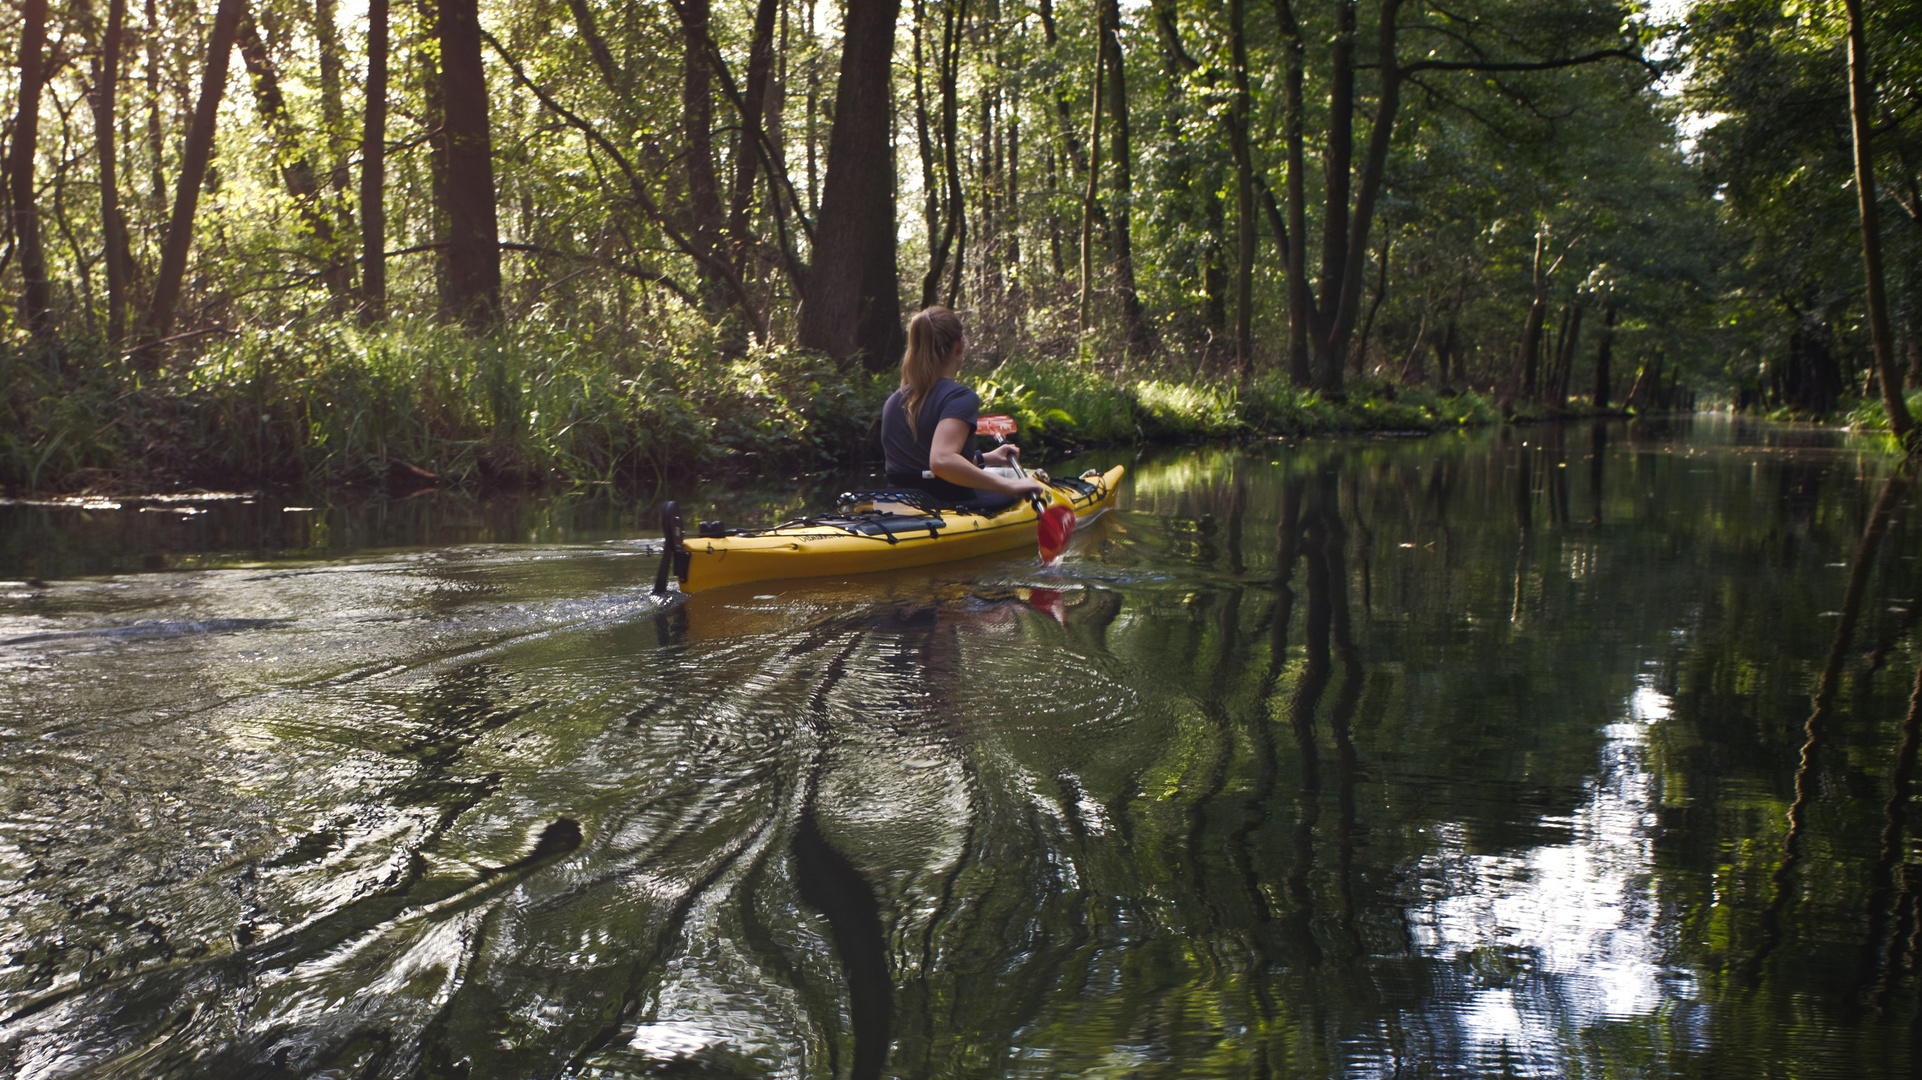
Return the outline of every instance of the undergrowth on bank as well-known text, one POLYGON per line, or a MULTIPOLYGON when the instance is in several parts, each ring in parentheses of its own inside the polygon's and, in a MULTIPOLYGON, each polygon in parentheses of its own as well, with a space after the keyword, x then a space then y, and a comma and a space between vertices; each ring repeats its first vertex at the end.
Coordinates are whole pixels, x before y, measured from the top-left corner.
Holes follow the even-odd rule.
MULTIPOLYGON (((1838 407, 1839 414, 1850 428, 1862 431, 1889 431, 1888 414, 1879 396, 1871 396, 1855 401, 1846 401, 1838 407)), ((1906 391, 1905 400, 1911 416, 1922 422, 1922 389, 1906 391)), ((1787 419, 1808 419, 1801 416, 1780 417, 1778 413, 1770 416, 1787 419)))
MULTIPOLYGON (((418 481, 423 473, 462 486, 530 485, 652 487, 687 476, 809 471, 873 460, 875 416, 898 377, 843 369, 819 355, 773 346, 725 356, 706 342, 679 349, 561 324, 529 323, 479 340, 426 321, 396 321, 372 330, 344 322, 302 323, 211 342, 152 371, 95 344, 0 350, 0 483, 15 491, 275 484, 329 486, 418 481)), ((1017 357, 988 372, 972 368, 962 376, 982 394, 984 411, 1013 414, 1031 451, 1155 441, 1359 431, 1423 431, 1497 422, 1501 417, 1486 398, 1367 383, 1328 397, 1268 375, 1240 384, 1187 375, 1122 378, 1086 362, 1017 357)))

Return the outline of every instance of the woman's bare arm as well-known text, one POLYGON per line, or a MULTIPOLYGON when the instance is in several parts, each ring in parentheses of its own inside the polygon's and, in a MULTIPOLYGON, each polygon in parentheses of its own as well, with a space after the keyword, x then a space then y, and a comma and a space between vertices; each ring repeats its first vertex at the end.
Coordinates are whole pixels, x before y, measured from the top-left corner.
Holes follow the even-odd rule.
POLYGON ((939 478, 963 487, 1018 496, 1032 492, 1041 493, 1045 490, 1039 482, 1029 477, 1009 478, 986 472, 974 465, 964 454, 964 447, 972 429, 966 420, 950 417, 941 420, 937 426, 930 451, 930 470, 939 478))

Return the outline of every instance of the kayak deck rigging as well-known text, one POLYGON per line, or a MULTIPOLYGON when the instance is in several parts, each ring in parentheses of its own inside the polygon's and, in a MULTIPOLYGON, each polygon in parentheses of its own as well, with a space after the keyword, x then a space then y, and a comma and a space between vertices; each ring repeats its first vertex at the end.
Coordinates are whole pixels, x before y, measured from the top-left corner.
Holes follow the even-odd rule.
POLYGON ((1104 474, 1091 471, 1075 478, 1054 479, 1035 474, 1048 487, 1047 498, 1019 502, 991 513, 939 501, 921 491, 883 490, 842 493, 834 513, 794 518, 763 530, 727 529, 719 522, 699 522, 696 536, 685 536, 676 503, 663 506, 664 547, 654 591, 663 595, 672 576, 684 593, 760 580, 869 573, 953 561, 1034 544, 1040 511, 1051 505, 1065 506, 1082 517, 1109 505, 1125 469, 1117 465, 1104 474))

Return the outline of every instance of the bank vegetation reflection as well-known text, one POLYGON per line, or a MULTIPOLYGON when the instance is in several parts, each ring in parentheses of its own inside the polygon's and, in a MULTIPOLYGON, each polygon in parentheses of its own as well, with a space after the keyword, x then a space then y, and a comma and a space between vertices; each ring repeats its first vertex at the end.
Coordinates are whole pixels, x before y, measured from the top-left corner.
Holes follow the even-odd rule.
MULTIPOLYGON (((1139 464, 1124 508, 1087 528, 1079 553, 1057 572, 1003 562, 861 581, 714 590, 657 614, 622 568, 576 559, 410 569, 404 600, 393 576, 338 579, 445 633, 478 625, 474 639, 183 711, 206 740, 267 749, 220 768, 233 797, 234 853, 175 892, 98 867, 24 874, 9 897, 23 910, 86 909, 81 880, 116 889, 109 916, 24 931, 4 973, 0 1043, 18 1075, 605 1076, 671 1074, 814 1077, 1587 1075, 1762 1074, 1812 1060, 1811 1074, 1877 1076, 1908 1069, 1922 877, 1906 816, 1922 716, 1913 634, 1919 609, 1905 478, 1793 453, 1704 462, 1662 433, 1599 427, 1393 443, 1192 450, 1139 464)), ((383 622, 313 631, 328 641, 385 633, 383 622)), ((220 785, 202 776, 201 815, 219 817, 220 785)), ((299 636, 305 615, 240 632, 299 636)))

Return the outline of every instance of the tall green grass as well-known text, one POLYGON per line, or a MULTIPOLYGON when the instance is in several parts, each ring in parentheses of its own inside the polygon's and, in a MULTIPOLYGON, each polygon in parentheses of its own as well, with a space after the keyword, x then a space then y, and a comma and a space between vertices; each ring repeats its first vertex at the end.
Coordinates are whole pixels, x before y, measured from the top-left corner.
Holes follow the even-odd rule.
POLYGON ((977 384, 986 411, 1012 414, 1032 439, 1055 445, 1095 445, 1137 441, 1217 439, 1256 436, 1375 431, 1426 431, 1499 422, 1501 416, 1487 398, 1477 395, 1442 395, 1420 388, 1397 389, 1385 384, 1363 385, 1337 400, 1290 384, 1280 374, 1268 374, 1244 384, 1175 377, 1118 381, 1082 364, 1016 360, 1004 364, 977 384))
MULTIPOLYGON (((588 327, 529 320, 490 338, 475 338, 433 322, 400 320, 369 330, 344 321, 304 322, 209 342, 153 375, 95 343, 66 343, 59 352, 0 348, 0 482, 13 490, 279 484, 327 486, 385 482, 403 463, 458 485, 602 485, 641 490, 692 475, 823 469, 874 458, 873 423, 897 377, 844 369, 820 356, 776 346, 727 355, 703 341, 678 347, 588 327)), ((1094 363, 1016 358, 989 372, 964 375, 980 391, 985 411, 1015 415, 1024 444, 1036 450, 1157 440, 1193 440, 1365 430, 1426 430, 1499 420, 1487 401, 1370 385, 1335 401, 1270 375, 1239 385, 1189 376, 1122 379, 1094 363)))
POLYGON ((478 340, 438 325, 416 322, 367 331, 348 325, 263 334, 210 350, 185 372, 186 395, 202 414, 193 428, 206 443, 198 451, 203 467, 235 475, 336 482, 372 478, 400 460, 459 482, 633 483, 774 457, 800 463, 832 461, 875 394, 871 378, 845 375, 819 357, 783 350, 759 350, 735 358, 644 351, 579 330, 535 328, 478 340))
MULTIPOLYGON (((1887 432, 1889 428, 1888 414, 1879 397, 1867 397, 1851 403, 1845 402, 1838 410, 1844 418, 1848 427, 1859 431, 1872 431, 1887 432)), ((1905 393, 1905 401, 1911 416, 1922 418, 1922 389, 1905 393)), ((1781 419, 1807 419, 1807 417, 1789 415, 1781 419)))

